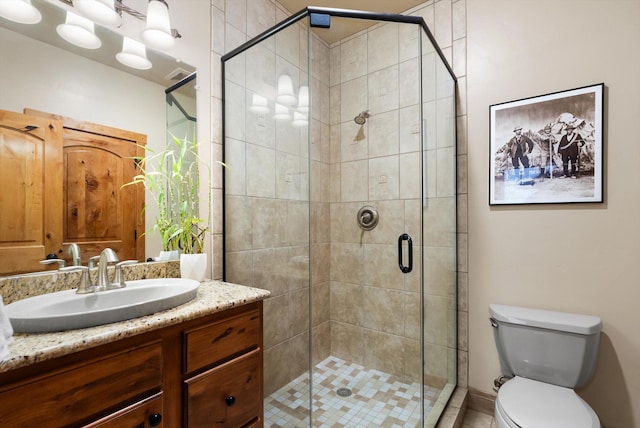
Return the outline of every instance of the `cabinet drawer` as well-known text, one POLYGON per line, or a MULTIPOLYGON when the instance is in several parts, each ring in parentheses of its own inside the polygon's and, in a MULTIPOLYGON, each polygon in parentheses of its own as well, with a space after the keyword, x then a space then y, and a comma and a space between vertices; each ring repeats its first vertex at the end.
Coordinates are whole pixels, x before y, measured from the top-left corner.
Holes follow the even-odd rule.
POLYGON ((0 395, 0 420, 3 426, 23 426, 56 427, 75 425, 80 421, 86 421, 103 410, 117 407, 155 389, 160 390, 162 370, 161 342, 154 342, 126 351, 109 355, 84 363, 76 364, 67 368, 43 376, 39 376, 26 383, 16 383, 15 387, 11 386, 5 387, 0 395))
POLYGON ((185 383, 187 403, 187 426, 195 428, 212 426, 237 428, 247 426, 256 426, 262 415, 262 351, 258 349, 235 360, 230 361, 220 366, 189 379, 185 383))
POLYGON ((252 311, 205 326, 201 328, 185 332, 186 336, 186 372, 190 372, 228 359, 237 356, 246 351, 257 348, 260 343, 260 311, 252 311))
POLYGON ((88 425, 82 428, 142 428, 154 427, 163 428, 163 423, 162 421, 163 409, 162 392, 155 395, 112 414, 88 425))

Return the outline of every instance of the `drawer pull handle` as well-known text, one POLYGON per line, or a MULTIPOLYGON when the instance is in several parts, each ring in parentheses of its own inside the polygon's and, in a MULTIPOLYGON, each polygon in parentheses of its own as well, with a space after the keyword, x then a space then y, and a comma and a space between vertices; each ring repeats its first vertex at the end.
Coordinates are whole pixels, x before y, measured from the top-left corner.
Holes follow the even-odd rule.
POLYGON ((225 398, 225 401, 228 407, 230 407, 234 405, 236 401, 236 398, 233 396, 229 396, 225 398))
POLYGON ((149 423, 151 427, 154 427, 159 426, 162 420, 162 415, 158 413, 156 413, 149 416, 149 423))

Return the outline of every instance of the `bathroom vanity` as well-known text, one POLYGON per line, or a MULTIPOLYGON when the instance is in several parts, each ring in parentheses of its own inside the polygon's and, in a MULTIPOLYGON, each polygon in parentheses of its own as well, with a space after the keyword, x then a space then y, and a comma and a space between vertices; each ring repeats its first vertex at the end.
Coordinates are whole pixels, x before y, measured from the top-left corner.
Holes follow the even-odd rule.
POLYGON ((15 335, 8 357, 0 363, 0 420, 3 426, 28 426, 51 427, 71 426, 94 427, 204 427, 213 425, 223 427, 258 427, 263 425, 262 326, 262 300, 270 295, 268 291, 215 281, 202 283, 194 300, 173 309, 131 320, 84 329, 56 333, 15 335))

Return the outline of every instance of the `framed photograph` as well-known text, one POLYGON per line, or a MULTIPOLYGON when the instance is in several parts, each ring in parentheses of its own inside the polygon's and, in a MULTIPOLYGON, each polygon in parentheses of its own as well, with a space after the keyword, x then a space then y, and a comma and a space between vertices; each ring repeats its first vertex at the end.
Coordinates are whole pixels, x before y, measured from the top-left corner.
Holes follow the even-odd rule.
POLYGON ((490 168, 489 205, 552 203, 603 203, 603 101, 604 83, 589 86, 498 104, 490 105, 490 168))

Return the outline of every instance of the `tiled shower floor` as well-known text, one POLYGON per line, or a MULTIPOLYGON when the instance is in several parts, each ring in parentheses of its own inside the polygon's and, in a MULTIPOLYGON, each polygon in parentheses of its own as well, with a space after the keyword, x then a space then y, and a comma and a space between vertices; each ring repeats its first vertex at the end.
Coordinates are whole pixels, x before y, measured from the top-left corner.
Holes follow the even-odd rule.
MULTIPOLYGON (((416 383, 407 384, 399 381, 396 377, 330 356, 316 365, 313 373, 314 379, 314 427, 323 428, 390 427, 417 427, 420 420, 420 385, 416 383), (336 391, 345 387, 352 390, 352 395, 348 397, 339 396, 336 391)), ((280 428, 301 428, 309 426, 309 380, 307 372, 264 399, 265 401, 265 427, 280 428)), ((425 414, 429 412, 441 390, 425 387, 425 414)))

